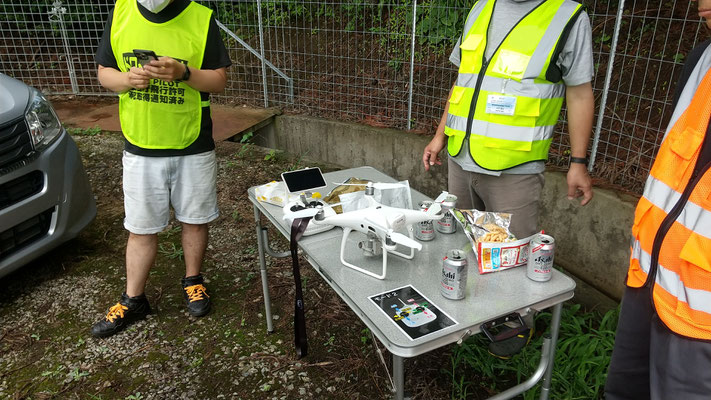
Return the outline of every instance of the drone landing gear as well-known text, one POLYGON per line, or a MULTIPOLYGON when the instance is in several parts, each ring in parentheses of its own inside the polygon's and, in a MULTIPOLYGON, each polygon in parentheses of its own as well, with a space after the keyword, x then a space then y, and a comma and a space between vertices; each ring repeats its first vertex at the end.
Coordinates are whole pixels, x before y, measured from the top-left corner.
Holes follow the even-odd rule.
MULTIPOLYGON (((395 243, 390 244, 385 241, 381 241, 382 255, 382 274, 380 275, 357 266, 346 261, 344 255, 348 236, 353 229, 349 228, 343 228, 343 237, 341 241, 340 260, 343 265, 357 271, 381 280, 385 278, 387 270, 387 261, 388 253, 398 256, 405 259, 414 259, 415 249, 411 247, 408 255, 394 250, 388 250, 389 247, 394 249, 395 243)), ((365 246, 367 247, 363 250, 377 256, 377 250, 370 246, 365 246)), ((414 240, 414 235, 412 229, 408 229, 410 238, 414 240)), ((379 237, 368 235, 368 240, 379 237)))

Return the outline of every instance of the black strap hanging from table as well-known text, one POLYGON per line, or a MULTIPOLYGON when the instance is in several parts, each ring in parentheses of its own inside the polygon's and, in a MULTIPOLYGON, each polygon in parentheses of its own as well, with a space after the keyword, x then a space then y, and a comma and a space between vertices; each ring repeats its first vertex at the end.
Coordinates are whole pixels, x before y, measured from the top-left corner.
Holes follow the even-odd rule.
POLYGON ((290 247, 292 259, 293 272, 295 283, 295 304, 294 323, 295 345, 296 351, 298 358, 306 357, 308 350, 305 320, 305 314, 299 264, 298 259, 298 248, 297 243, 302 236, 312 217, 294 219, 291 229, 290 247))

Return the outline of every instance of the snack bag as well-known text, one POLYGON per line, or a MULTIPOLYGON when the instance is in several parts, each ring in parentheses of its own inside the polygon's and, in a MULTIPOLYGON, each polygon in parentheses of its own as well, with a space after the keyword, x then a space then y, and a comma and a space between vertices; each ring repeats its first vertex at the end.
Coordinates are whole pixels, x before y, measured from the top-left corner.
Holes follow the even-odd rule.
MULTIPOLYGON (((268 183, 257 187, 255 191, 255 195, 258 201, 279 206, 283 206, 292 199, 288 198, 289 196, 285 189, 284 181, 272 181, 268 183)), ((298 198, 298 196, 293 196, 294 198, 298 198)))
MULTIPOLYGON (((286 187, 283 181, 272 181, 268 183, 260 186, 255 189, 255 196, 258 201, 282 207, 286 204, 290 202, 299 200, 299 194, 293 193, 289 193, 286 189, 286 187)), ((313 192, 311 198, 317 199, 321 197, 320 192, 313 192)))
POLYGON ((485 212, 477 210, 462 210, 454 209, 454 214, 466 234, 472 242, 477 256, 477 262, 480 274, 487 273, 519 266, 527 264, 528 258, 528 247, 532 236, 522 239, 518 239, 508 230, 512 215, 507 213, 485 212))

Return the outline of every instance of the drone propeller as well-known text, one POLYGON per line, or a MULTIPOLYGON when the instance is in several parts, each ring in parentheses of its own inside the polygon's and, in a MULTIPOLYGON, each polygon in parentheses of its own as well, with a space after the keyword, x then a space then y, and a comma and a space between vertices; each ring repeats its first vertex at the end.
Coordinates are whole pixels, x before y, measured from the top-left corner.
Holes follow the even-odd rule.
POLYGON ((436 203, 440 203, 444 201, 449 195, 450 194, 446 191, 444 191, 432 202, 436 203))
POLYGON ((361 186, 372 187, 379 190, 394 189, 404 187, 408 187, 402 183, 393 183, 373 182, 369 182, 364 184, 354 183, 333 183, 337 185, 350 186, 361 186))
POLYGON ((321 211, 326 207, 333 209, 335 207, 339 206, 343 204, 343 202, 332 204, 318 205, 315 207, 311 207, 303 208, 299 210, 284 214, 284 218, 287 219, 287 218, 293 219, 313 217, 321 211))
POLYGON ((372 228, 378 231, 386 237, 389 237, 394 243, 398 244, 419 250, 421 250, 422 246, 420 243, 405 235, 397 232, 390 228, 387 229, 373 221, 368 218, 365 218, 365 221, 369 223, 372 228))
POLYGON ((321 211, 321 208, 304 208, 306 209, 299 210, 292 213, 286 214, 285 214, 284 218, 288 217, 292 219, 297 219, 302 218, 313 217, 321 211))
POLYGON ((448 192, 444 191, 433 201, 433 203, 432 204, 427 211, 428 213, 435 214, 439 213, 441 209, 441 203, 446 199, 449 194, 448 192))
POLYGON ((422 250, 422 245, 418 242, 403 234, 390 230, 388 235, 393 242, 399 244, 406 246, 410 248, 414 248, 418 250, 422 250))

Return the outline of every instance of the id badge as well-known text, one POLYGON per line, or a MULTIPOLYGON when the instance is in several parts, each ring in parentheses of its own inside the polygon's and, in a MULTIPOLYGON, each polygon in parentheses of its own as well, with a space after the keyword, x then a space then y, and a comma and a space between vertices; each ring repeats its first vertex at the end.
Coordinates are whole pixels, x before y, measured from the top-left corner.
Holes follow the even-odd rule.
POLYGON ((516 106, 517 98, 512 96, 492 95, 488 95, 487 100, 485 112, 489 114, 495 114, 513 116, 515 111, 516 106))

